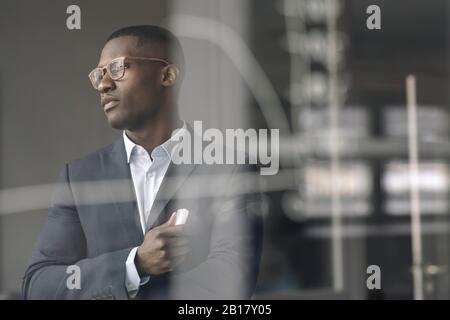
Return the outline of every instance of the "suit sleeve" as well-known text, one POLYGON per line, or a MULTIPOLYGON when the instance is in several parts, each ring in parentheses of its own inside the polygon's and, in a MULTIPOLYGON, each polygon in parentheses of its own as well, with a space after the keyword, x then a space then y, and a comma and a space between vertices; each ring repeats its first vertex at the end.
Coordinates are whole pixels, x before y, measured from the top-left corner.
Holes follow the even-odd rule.
POLYGON ((250 184, 242 178, 239 172, 234 172, 229 187, 230 192, 221 200, 220 210, 216 211, 212 229, 209 254, 205 261, 190 271, 173 275, 172 279, 171 298, 178 299, 248 299, 253 295, 256 284, 262 247, 262 236, 263 228, 260 208, 262 195, 258 192, 249 192, 244 188, 250 184))
POLYGON ((127 299, 128 297, 125 285, 125 262, 132 248, 128 248, 103 254, 92 258, 86 258, 86 241, 73 198, 68 175, 68 164, 61 172, 47 220, 34 248, 23 279, 22 288, 23 299, 127 299), (67 268, 74 265, 78 266, 80 283, 79 288, 67 284, 71 282, 71 276, 76 277, 76 273, 72 272, 73 268, 67 268))

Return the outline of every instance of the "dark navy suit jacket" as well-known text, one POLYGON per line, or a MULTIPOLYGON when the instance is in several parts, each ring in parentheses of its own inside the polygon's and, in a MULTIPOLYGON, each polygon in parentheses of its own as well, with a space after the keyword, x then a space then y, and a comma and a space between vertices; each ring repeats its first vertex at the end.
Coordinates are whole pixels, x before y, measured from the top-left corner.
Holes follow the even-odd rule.
MULTIPOLYGON (((33 250, 28 267, 23 278, 22 292, 24 299, 129 299, 125 283, 126 268, 125 263, 131 249, 141 244, 144 237, 140 223, 137 204, 122 136, 112 144, 84 158, 65 165, 61 172, 46 223, 33 250), (67 267, 76 264, 80 269, 80 289, 69 289, 67 267)), ((245 179, 255 169, 247 165, 236 165, 176 164, 171 163, 154 202, 147 226, 147 231, 167 221, 171 213, 180 208, 186 208, 190 211, 186 227, 191 239, 190 251, 186 258, 174 271, 160 275, 152 275, 148 283, 141 286, 136 299, 245 299, 250 298, 255 287, 261 251, 262 226, 259 209, 260 199, 251 180, 245 179)))

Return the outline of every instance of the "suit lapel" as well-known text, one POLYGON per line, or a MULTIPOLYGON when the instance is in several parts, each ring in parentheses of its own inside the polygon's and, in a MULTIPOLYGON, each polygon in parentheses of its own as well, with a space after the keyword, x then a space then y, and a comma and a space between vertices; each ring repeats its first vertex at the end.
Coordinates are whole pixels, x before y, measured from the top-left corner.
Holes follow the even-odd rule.
MULTIPOLYGON (((175 196, 177 192, 196 167, 196 164, 184 164, 176 165, 171 161, 168 169, 164 177, 153 204, 146 226, 145 233, 147 233, 150 229, 163 223, 168 219, 171 212, 166 212, 165 208, 167 207, 169 202, 173 202, 176 198, 175 196)), ((194 129, 186 122, 186 128, 190 134, 191 142, 191 146, 193 146, 194 140, 194 129)))
POLYGON ((143 241, 143 237, 142 228, 140 222, 139 210, 138 208, 129 166, 128 166, 123 138, 121 137, 112 145, 112 149, 110 153, 105 153, 103 159, 103 175, 106 181, 112 180, 112 182, 119 181, 119 185, 115 183, 107 184, 107 187, 111 196, 111 202, 118 212, 127 233, 127 237, 132 245, 139 244, 143 241))
POLYGON ((172 162, 171 162, 164 178, 158 191, 149 216, 146 226, 146 233, 154 227, 159 225, 167 220, 170 213, 164 211, 164 210, 169 202, 175 200, 174 196, 197 165, 193 164, 184 164, 176 165, 172 162))

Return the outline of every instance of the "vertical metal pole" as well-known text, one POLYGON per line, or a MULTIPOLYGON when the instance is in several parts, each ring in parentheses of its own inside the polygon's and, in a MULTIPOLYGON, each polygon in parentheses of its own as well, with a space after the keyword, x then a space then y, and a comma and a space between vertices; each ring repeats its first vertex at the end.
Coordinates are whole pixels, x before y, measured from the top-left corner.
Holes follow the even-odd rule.
MULTIPOLYGON (((4 271, 5 267, 3 241, 0 241, 0 295, 3 291, 4 279, 4 271)), ((3 160, 2 155, 4 154, 2 141, 0 137, 0 191, 4 187, 3 174, 3 160)), ((3 114, 3 106, 2 101, 3 103, 2 80, 2 75, 0 72, 0 132, 4 133, 2 132, 3 119, 2 121, 3 114)), ((1 212, 2 206, 0 202, 0 239, 4 241, 3 229, 4 218, 1 212)))
POLYGON ((413 270, 414 300, 424 300, 423 282, 422 261, 422 247, 421 228, 420 205, 419 186, 418 184, 419 180, 418 175, 419 171, 418 164, 417 119, 416 90, 416 83, 415 76, 409 74, 406 79, 407 106, 408 122, 408 140, 409 162, 410 194, 411 220, 411 231, 413 270))
POLYGON ((342 220, 341 213, 341 202, 340 191, 338 186, 340 166, 339 149, 339 119, 340 105, 338 87, 338 63, 337 40, 337 0, 328 0, 329 12, 327 24, 328 34, 328 70, 329 74, 328 89, 329 114, 330 116, 330 133, 329 137, 331 166, 331 196, 332 224, 331 228, 333 276, 333 286, 335 291, 341 291, 344 289, 343 258, 342 220))

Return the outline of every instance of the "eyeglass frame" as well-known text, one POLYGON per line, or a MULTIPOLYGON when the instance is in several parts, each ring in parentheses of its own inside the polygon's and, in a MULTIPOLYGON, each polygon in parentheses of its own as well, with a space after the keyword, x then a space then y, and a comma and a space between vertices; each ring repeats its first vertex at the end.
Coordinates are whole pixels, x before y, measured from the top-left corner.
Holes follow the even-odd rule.
MULTIPOLYGON (((101 70, 103 75, 101 81, 105 75, 107 73, 110 78, 114 81, 115 81, 119 80, 124 77, 126 68, 125 65, 125 59, 135 60, 150 61, 155 61, 164 63, 166 66, 172 64, 167 61, 163 59, 158 58, 138 57, 126 56, 122 56, 113 59, 106 64, 105 66, 101 67, 97 67, 92 70, 88 75, 89 79, 90 79, 91 83, 96 90, 98 89, 98 85, 96 88, 91 78, 91 74, 93 74, 96 70, 100 69, 101 70), (113 78, 111 74, 110 67, 111 63, 117 60, 121 60, 122 59, 123 60, 124 68, 123 74, 119 77, 115 79, 113 78), (106 69, 106 73, 103 71, 106 69)), ((178 74, 178 68, 174 65, 176 69, 178 74)))

